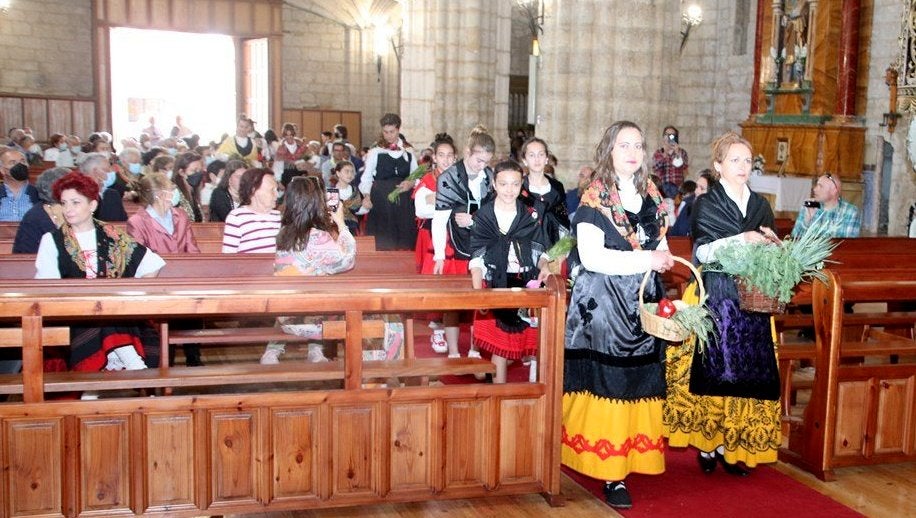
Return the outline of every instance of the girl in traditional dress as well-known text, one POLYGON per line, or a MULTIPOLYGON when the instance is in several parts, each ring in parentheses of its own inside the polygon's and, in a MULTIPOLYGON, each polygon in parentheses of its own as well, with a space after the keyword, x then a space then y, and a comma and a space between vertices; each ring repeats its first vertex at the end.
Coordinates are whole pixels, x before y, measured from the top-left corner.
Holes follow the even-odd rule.
POLYGON ((617 508, 628 508, 633 505, 624 480, 629 473, 658 474, 664 472, 664 448, 662 409, 665 393, 664 360, 664 342, 644 332, 639 317, 639 288, 646 272, 651 272, 644 299, 657 302, 664 294, 659 275, 673 266, 673 259, 667 248, 665 210, 660 193, 649 179, 645 135, 635 123, 621 120, 609 126, 597 148, 595 178, 584 191, 573 222, 573 231, 577 238, 577 246, 570 256, 571 272, 575 279, 568 313, 565 340, 565 365, 561 456, 564 464, 581 473, 606 482, 604 492, 606 503, 617 508))
POLYGON ((537 231, 537 240, 549 248, 562 237, 570 233, 570 222, 565 203, 565 191, 562 183, 552 177, 545 174, 545 168, 548 164, 549 151, 545 141, 533 136, 522 145, 519 152, 527 171, 522 188, 522 198, 528 206, 533 208, 539 214, 539 223, 537 231))
POLYGON ((381 136, 376 146, 370 150, 359 186, 361 192, 365 195, 364 206, 372 211, 368 216, 366 230, 368 235, 375 236, 377 250, 414 250, 416 243, 416 228, 410 195, 415 183, 406 179, 417 167, 417 161, 410 145, 400 134, 401 119, 398 115, 390 113, 380 118, 381 136), (401 192, 395 203, 388 201, 388 195, 395 189, 401 192))
MULTIPOLYGON (((669 351, 668 396, 665 408, 665 422, 669 429, 669 446, 692 446, 699 450, 698 462, 702 471, 708 474, 715 469, 718 461, 726 472, 740 476, 747 476, 749 472, 736 463, 742 462, 748 467, 776 461, 781 439, 779 413, 779 376, 769 314, 743 312, 739 306, 735 279, 725 273, 704 271, 702 277, 708 298, 707 304, 714 317, 716 332, 710 335, 704 353, 691 349, 673 348, 669 351)), ((767 201, 747 187, 753 155, 749 142, 731 131, 718 138, 712 145, 713 165, 721 180, 709 185, 709 192, 694 201, 692 232, 696 262, 703 264, 715 261, 716 250, 730 243, 773 243, 774 216, 767 201)))
MULTIPOLYGON (((446 133, 436 134, 436 139, 431 146, 433 152, 430 170, 419 181, 413 193, 418 229, 416 250, 417 268, 421 274, 433 274, 436 263, 431 229, 435 211, 437 181, 442 172, 448 169, 455 163, 456 151, 452 138, 446 133)), ((446 312, 442 318, 442 322, 431 322, 431 327, 435 324, 431 338, 431 346, 434 352, 458 356, 459 314, 454 312, 446 312)), ((447 275, 464 275, 468 273, 467 260, 455 258, 453 249, 446 238, 445 247, 445 257, 441 273, 447 275)))
MULTIPOLYGON (((436 180, 435 211, 431 226, 434 254, 433 275, 441 275, 448 272, 463 273, 471 256, 470 238, 474 215, 483 203, 492 199, 492 171, 488 165, 495 150, 495 141, 484 126, 477 125, 469 134, 464 151, 464 158, 443 171, 436 180)), ((454 342, 447 338, 449 357, 459 357, 456 335, 454 342)), ((472 342, 468 357, 480 358, 480 354, 472 342)))
POLYGON ((347 227, 354 236, 358 235, 359 221, 357 217, 368 212, 362 205, 363 197, 359 190, 352 185, 356 177, 356 172, 354 164, 349 161, 345 160, 336 163, 333 170, 337 181, 335 186, 338 190, 340 203, 344 208, 344 220, 347 227))
MULTIPOLYGON (((36 279, 67 278, 119 278, 156 276, 165 263, 158 255, 133 240, 125 233, 91 217, 98 205, 100 186, 92 177, 74 172, 61 177, 52 186, 54 198, 61 203, 64 222, 61 227, 43 235, 36 258, 36 279)), ((144 369, 148 366, 144 361, 145 352, 138 327, 121 325, 99 327, 71 326, 71 337, 69 367, 75 371, 128 370, 144 369)))
MULTIPOLYGON (((523 168, 515 161, 510 160, 498 163, 494 171, 495 199, 483 205, 474 216, 470 244, 473 256, 469 264, 473 287, 481 290, 484 280, 490 288, 525 287, 529 281, 546 279, 548 275, 543 244, 534 240, 538 223, 538 215, 518 199, 522 185, 523 168)), ((537 352, 537 330, 519 315, 519 309, 499 309, 476 315, 474 323, 474 342, 477 347, 491 353, 491 360, 497 368, 493 383, 506 383, 507 359, 517 360, 537 352)))

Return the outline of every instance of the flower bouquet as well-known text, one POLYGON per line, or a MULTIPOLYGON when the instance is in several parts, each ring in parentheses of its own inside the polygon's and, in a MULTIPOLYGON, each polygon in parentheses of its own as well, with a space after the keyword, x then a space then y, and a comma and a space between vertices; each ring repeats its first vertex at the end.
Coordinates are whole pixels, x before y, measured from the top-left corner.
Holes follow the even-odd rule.
POLYGON ((720 271, 736 277, 741 308, 746 311, 770 313, 782 313, 794 294, 795 287, 801 282, 816 279, 824 281, 823 268, 837 244, 832 241, 827 225, 815 225, 797 239, 788 238, 775 244, 751 243, 734 243, 723 247, 716 252, 716 263, 710 265, 709 271, 720 271))

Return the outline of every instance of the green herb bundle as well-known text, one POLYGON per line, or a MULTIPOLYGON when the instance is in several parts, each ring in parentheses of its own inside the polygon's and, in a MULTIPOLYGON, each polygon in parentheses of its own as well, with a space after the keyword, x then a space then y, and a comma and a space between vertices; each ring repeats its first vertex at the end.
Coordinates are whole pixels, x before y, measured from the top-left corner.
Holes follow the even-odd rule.
POLYGON ((570 235, 567 235, 562 237, 551 247, 545 252, 549 261, 554 261, 566 258, 576 244, 576 238, 570 235))
MULTIPOLYGON (((715 327, 709 311, 705 304, 705 299, 699 305, 689 305, 680 301, 675 301, 678 310, 671 316, 671 320, 682 327, 695 337, 695 344, 701 354, 704 351, 710 335, 715 332, 715 327)), ((645 303, 644 306, 652 315, 656 314, 658 303, 645 303)))
POLYGON ((787 303, 793 296, 795 287, 801 282, 814 279, 825 280, 822 270, 837 243, 832 242, 828 225, 814 225, 797 239, 788 238, 779 244, 741 243, 733 243, 720 248, 716 253, 716 262, 708 266, 708 271, 717 271, 743 278, 747 284, 760 290, 765 296, 778 299, 781 303, 787 303))
MULTIPOLYGON (((413 172, 412 171, 404 181, 416 181, 422 178, 427 173, 428 169, 427 164, 419 165, 413 172)), ((399 201, 401 192, 399 188, 397 187, 389 193, 387 198, 390 203, 397 204, 399 201)))

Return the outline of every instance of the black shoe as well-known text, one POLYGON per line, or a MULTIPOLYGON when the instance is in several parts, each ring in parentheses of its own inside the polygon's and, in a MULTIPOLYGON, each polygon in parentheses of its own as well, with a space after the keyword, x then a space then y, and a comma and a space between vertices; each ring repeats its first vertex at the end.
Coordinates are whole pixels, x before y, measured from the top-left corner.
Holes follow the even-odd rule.
POLYGON ((705 473, 712 473, 715 469, 717 461, 715 456, 709 457, 703 456, 702 453, 698 453, 697 459, 701 469, 705 473))
POLYGON ((606 503, 613 508, 622 509, 630 509, 632 506, 632 501, 625 485, 623 481, 619 481, 615 482, 606 482, 603 489, 606 503))
POLYGON ((204 366, 204 364, 200 358, 199 356, 195 357, 191 356, 193 357, 187 357, 185 363, 187 367, 200 367, 204 366))
POLYGON ((723 456, 717 452, 716 457, 722 465, 725 472, 729 474, 741 477, 747 477, 750 473, 749 471, 740 467, 737 463, 733 464, 727 463, 723 456))

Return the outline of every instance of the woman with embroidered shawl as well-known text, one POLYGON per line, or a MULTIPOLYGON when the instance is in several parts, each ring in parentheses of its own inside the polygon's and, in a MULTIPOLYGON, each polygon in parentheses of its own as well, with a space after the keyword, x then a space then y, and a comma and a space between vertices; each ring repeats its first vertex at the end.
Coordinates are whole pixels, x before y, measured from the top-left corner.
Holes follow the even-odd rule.
POLYGON ((639 315, 639 287, 647 271, 653 272, 645 290, 645 301, 658 301, 664 294, 659 274, 673 267, 673 259, 667 249, 665 209, 661 195, 649 179, 645 135, 635 123, 619 120, 608 128, 596 150, 595 178, 585 190, 573 221, 573 231, 577 238, 577 247, 570 256, 571 272, 575 282, 567 315, 561 458, 563 463, 576 471, 606 482, 604 492, 606 502, 617 509, 633 506, 624 481, 628 473, 659 474, 664 471, 664 449, 662 407, 665 394, 664 342, 643 331, 639 315))
MULTIPOLYGON (((89 176, 74 172, 61 177, 53 185, 53 197, 61 203, 65 222, 61 227, 43 235, 36 258, 36 278, 116 278, 156 276, 165 263, 159 256, 136 242, 123 232, 91 217, 98 204, 99 184, 89 176)), ((139 369, 147 368, 143 360, 145 355, 139 329, 129 326, 84 327, 71 325, 70 369, 80 371, 139 369)))
MULTIPOLYGON (((496 164, 494 171, 495 200, 485 204, 475 213, 470 242, 472 257, 469 264, 473 288, 482 289, 484 279, 490 288, 525 287, 528 281, 545 279, 548 275, 544 245, 534 240, 539 216, 519 199, 522 183, 522 167, 512 159, 496 164)), ((493 383, 506 383, 507 359, 517 360, 537 352, 537 331, 519 315, 519 309, 497 309, 475 316, 473 341, 476 346, 491 353, 491 360, 497 368, 493 383)))
MULTIPOLYGON (((726 472, 742 477, 749 473, 736 463, 742 462, 748 467, 776 461, 781 439, 779 413, 779 376, 769 314, 743 312, 739 306, 735 279, 725 273, 704 271, 702 276, 708 298, 707 304, 714 318, 716 332, 710 336, 704 352, 694 350, 674 347, 669 351, 668 396, 665 408, 665 423, 669 429, 669 446, 694 446, 699 450, 698 461, 702 472, 709 473, 714 470, 718 461, 726 472)), ((714 262, 716 250, 731 243, 766 243, 775 241, 773 213, 767 201, 747 187, 753 156, 750 142, 730 131, 717 139, 712 146, 713 166, 721 178, 709 186, 709 192, 694 202, 692 228, 695 262, 704 264, 714 262)))

